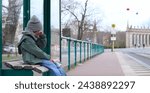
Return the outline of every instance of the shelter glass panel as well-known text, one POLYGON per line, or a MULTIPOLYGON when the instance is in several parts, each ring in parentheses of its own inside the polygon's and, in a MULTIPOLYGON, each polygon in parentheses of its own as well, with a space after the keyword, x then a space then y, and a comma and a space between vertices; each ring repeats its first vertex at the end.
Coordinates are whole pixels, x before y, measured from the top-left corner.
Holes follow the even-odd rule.
POLYGON ((15 60, 20 60, 21 58, 20 54, 19 56, 18 53, 17 44, 22 36, 23 26, 23 0, 2 0, 2 5, 5 7, 2 7, 2 45, 3 49, 2 60, 3 62, 15 60))
POLYGON ((29 16, 33 17, 31 16, 36 15, 38 17, 42 24, 43 26, 43 0, 31 0, 30 3, 31 1, 30 5, 31 3, 30 12, 31 10, 31 15, 29 16))
POLYGON ((51 55, 52 59, 57 59, 58 58, 59 60, 59 53, 60 55, 59 49, 60 51, 60 44, 59 46, 60 40, 59 41, 60 38, 60 33, 59 35, 60 31, 60 28, 61 30, 60 25, 60 19, 61 21, 60 16, 60 12, 59 7, 60 9, 59 2, 61 0, 51 0, 51 55))

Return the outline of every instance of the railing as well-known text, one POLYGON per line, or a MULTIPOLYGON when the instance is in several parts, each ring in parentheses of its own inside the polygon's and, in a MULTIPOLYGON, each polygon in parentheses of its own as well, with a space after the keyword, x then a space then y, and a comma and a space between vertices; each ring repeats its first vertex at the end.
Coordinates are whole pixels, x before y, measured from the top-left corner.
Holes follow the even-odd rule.
MULTIPOLYGON (((68 52, 67 54, 68 58, 67 67, 69 71, 71 69, 71 65, 74 65, 74 68, 77 64, 77 63, 81 63, 89 59, 90 59, 95 56, 104 52, 104 46, 99 44, 93 43, 88 41, 84 41, 78 40, 68 37, 61 37, 61 41, 63 40, 67 40, 67 46, 68 52), (71 59, 70 61, 71 57, 71 54, 73 51, 71 51, 71 42, 73 45, 74 49, 74 62, 75 63, 71 64, 71 59), (77 54, 79 51, 79 61, 77 62, 77 54), (77 49, 78 48, 80 49, 77 49)), ((62 52, 61 53, 62 55, 62 52)))

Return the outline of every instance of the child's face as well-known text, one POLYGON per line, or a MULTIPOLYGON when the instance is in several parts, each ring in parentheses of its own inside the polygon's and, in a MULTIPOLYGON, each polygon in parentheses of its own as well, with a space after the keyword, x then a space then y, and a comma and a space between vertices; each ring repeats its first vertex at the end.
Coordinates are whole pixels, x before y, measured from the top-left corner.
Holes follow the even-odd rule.
POLYGON ((35 31, 34 33, 36 37, 38 37, 44 33, 41 31, 35 31))

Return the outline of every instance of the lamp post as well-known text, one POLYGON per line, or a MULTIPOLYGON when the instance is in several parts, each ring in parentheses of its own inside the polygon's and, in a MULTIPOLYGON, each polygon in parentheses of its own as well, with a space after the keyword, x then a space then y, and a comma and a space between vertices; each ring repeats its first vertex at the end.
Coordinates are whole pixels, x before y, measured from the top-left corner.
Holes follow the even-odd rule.
POLYGON ((115 24, 112 24, 113 32, 112 30, 111 35, 112 47, 111 51, 113 52, 114 50, 114 42, 116 39, 115 35, 116 33, 114 29, 115 28, 115 24))
MULTIPOLYGON (((129 25, 129 13, 127 13, 127 29, 129 25)), ((127 8, 126 11, 129 12, 130 10, 130 8, 127 8)))

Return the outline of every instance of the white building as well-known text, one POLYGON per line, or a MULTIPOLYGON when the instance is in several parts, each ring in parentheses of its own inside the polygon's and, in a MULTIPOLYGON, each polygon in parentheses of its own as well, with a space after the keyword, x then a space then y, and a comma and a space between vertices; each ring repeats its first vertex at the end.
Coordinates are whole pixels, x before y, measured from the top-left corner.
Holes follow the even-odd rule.
POLYGON ((126 37, 126 46, 127 48, 136 47, 143 47, 143 45, 146 47, 150 47, 150 28, 149 27, 145 28, 147 27, 138 27, 140 26, 135 27, 134 25, 134 27, 130 26, 131 27, 127 26, 126 37))

